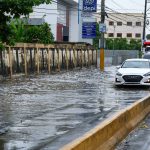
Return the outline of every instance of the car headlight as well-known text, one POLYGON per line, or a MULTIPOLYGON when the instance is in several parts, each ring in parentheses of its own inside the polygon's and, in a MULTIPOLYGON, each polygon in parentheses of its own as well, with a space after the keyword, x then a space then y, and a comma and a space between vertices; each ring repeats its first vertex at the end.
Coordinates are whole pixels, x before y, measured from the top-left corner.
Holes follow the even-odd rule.
POLYGON ((142 76, 150 76, 150 72, 147 73, 142 76))
POLYGON ((119 72, 117 72, 116 74, 117 76, 121 76, 123 75, 119 72))

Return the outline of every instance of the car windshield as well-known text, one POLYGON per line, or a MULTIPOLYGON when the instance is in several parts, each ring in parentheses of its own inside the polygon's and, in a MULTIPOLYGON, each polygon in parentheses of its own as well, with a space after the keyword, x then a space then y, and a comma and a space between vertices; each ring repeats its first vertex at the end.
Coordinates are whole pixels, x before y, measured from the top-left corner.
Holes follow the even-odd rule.
POLYGON ((147 61, 125 61, 121 67, 122 68, 150 68, 150 63, 147 61))

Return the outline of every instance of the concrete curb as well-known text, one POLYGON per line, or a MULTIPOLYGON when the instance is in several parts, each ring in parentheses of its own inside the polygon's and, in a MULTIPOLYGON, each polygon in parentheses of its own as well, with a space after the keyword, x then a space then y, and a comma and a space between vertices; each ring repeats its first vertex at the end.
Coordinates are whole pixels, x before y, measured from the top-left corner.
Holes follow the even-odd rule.
POLYGON ((150 113, 150 95, 146 97, 142 99, 141 99, 134 103, 130 106, 117 113, 111 118, 109 118, 100 124, 90 131, 86 133, 86 134, 72 142, 60 149, 63 150, 111 150, 115 148, 117 144, 129 134, 138 124, 140 122, 150 113))

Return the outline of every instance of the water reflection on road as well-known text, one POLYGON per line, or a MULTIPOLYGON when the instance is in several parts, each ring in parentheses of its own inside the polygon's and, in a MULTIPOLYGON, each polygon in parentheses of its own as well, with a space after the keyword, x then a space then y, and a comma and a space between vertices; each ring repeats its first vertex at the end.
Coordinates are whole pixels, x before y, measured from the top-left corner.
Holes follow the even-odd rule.
POLYGON ((65 73, 50 76, 46 75, 35 78, 25 79, 21 79, 14 81, 3 82, 0 85, 0 149, 10 150, 15 149, 27 150, 28 149, 57 150, 63 145, 83 134, 87 131, 106 118, 111 116, 115 112, 127 106, 137 100, 149 94, 149 89, 137 88, 124 88, 116 89, 113 84, 114 80, 114 67, 107 67, 103 73, 96 69, 85 69, 78 71, 72 71, 65 73))

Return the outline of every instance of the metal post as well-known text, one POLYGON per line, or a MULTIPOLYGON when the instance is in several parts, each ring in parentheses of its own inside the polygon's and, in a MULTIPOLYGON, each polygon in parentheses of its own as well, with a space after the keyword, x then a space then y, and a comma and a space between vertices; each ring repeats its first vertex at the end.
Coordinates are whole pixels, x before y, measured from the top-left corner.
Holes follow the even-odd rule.
POLYGON ((114 42, 115 38, 115 30, 116 26, 114 24, 114 32, 113 45, 113 52, 115 49, 115 42, 114 44, 115 40, 114 42))
MULTIPOLYGON (((100 70, 103 71, 104 71, 104 34, 105 33, 101 32, 100 46, 100 70)), ((103 24, 105 20, 105 0, 101 0, 101 24, 103 24)))
MULTIPOLYGON (((143 42, 145 41, 145 34, 146 22, 146 18, 147 6, 147 0, 145 0, 145 4, 144 13, 144 18, 143 31, 143 42)), ((142 43, 142 44, 143 44, 143 43, 142 43)))

